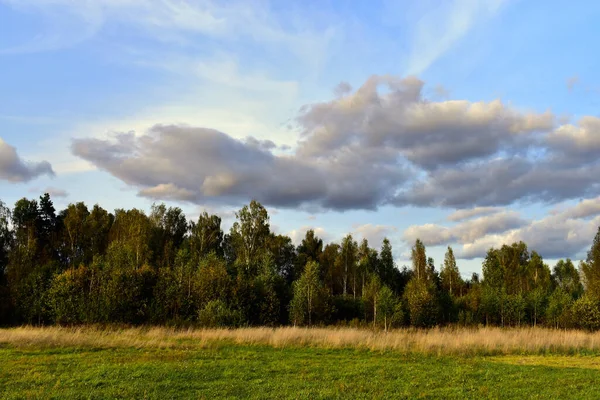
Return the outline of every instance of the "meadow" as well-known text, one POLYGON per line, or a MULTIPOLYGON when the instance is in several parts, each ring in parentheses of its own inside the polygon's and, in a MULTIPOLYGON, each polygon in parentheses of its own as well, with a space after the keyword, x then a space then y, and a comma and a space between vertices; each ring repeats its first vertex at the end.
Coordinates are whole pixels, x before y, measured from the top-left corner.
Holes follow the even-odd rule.
POLYGON ((600 391, 600 334, 537 328, 511 329, 488 328, 468 329, 398 330, 386 333, 363 329, 303 328, 253 328, 230 330, 209 329, 130 328, 112 327, 49 328, 20 327, 0 330, 0 398, 236 398, 523 398, 599 398, 600 391))

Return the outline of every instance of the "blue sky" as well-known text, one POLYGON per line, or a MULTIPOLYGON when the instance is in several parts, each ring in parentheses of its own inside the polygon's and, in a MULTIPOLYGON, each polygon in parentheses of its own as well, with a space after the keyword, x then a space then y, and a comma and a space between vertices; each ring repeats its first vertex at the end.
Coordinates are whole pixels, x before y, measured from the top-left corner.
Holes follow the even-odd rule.
POLYGON ((193 218, 203 209, 222 214, 230 224, 232 212, 253 197, 261 197, 272 212, 272 225, 278 231, 299 239, 307 228, 314 228, 327 240, 338 240, 346 233, 369 238, 375 247, 384 235, 391 237, 399 264, 407 263, 408 243, 421 236, 439 266, 447 244, 459 250, 463 275, 479 270, 484 249, 523 238, 551 261, 559 257, 582 258, 598 226, 600 211, 598 188, 590 177, 595 174, 600 147, 598 56, 594 52, 599 31, 600 4, 589 2, 495 0, 401 1, 296 1, 134 0, 0 0, 0 158, 0 199, 9 204, 24 196, 33 197, 49 189, 60 207, 79 200, 113 209, 118 206, 148 208, 154 200, 180 206, 193 218), (134 137, 118 153, 113 145, 129 131, 134 137), (227 149, 231 153, 212 155, 207 149, 227 149), (376 75, 377 91, 367 90, 376 75), (455 194, 444 193, 443 186, 458 190, 455 194), (43 168, 42 161, 50 163, 53 174, 43 168), (194 178, 173 171, 179 167, 194 178), (249 136, 263 144, 250 145, 249 136), (485 186, 498 179, 493 190, 485 186))

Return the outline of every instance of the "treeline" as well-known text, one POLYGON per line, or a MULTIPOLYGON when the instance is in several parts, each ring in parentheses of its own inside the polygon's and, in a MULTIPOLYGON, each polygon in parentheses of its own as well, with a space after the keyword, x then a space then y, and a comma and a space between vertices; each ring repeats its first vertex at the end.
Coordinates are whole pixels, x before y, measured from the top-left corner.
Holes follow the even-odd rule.
POLYGON ((551 271, 540 255, 521 242, 489 250, 482 266, 482 278, 475 274, 467 281, 461 277, 453 251, 449 246, 439 272, 419 239, 412 249, 412 268, 396 268, 390 242, 386 238, 379 249, 372 248, 366 240, 357 243, 350 234, 340 242, 326 244, 310 230, 297 248, 289 237, 270 231, 268 212, 255 200, 236 213, 236 221, 228 233, 222 231, 220 217, 204 213, 195 221, 187 221, 181 209, 154 204, 149 215, 137 209, 120 209, 110 213, 97 205, 90 209, 83 203, 72 204, 59 213, 47 193, 38 200, 20 199, 11 210, 0 201, 0 324, 70 324, 103 323, 194 325, 212 327, 345 324, 372 326, 383 329, 406 326, 425 327, 448 324, 513 326, 538 325, 560 328, 600 329, 600 230, 585 260, 577 268, 569 259, 559 261, 551 271))

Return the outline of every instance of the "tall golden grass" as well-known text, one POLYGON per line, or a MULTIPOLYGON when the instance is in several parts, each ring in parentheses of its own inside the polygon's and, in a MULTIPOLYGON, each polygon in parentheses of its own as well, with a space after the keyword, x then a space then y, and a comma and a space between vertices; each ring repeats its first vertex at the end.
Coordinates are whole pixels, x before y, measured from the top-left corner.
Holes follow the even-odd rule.
POLYGON ((331 349, 347 348, 438 355, 497 355, 520 354, 569 354, 600 353, 600 334, 571 330, 566 331, 541 328, 479 328, 475 329, 455 328, 440 328, 428 330, 401 329, 388 332, 373 331, 365 329, 337 328, 246 328, 229 330, 225 329, 182 329, 159 327, 120 328, 116 327, 25 327, 0 329, 0 346, 23 347, 62 347, 93 348, 188 349, 212 347, 231 344, 271 346, 275 348, 308 347, 331 349))

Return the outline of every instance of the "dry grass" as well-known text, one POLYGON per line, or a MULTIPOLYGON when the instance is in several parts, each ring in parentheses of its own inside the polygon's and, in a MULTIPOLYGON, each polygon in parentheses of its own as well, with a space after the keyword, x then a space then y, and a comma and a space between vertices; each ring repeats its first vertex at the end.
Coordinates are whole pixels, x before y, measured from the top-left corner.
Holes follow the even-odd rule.
POLYGON ((229 344, 264 345, 277 348, 294 347, 310 347, 331 349, 346 348, 366 349, 374 351, 396 351, 402 353, 415 353, 441 355, 492 355, 525 354, 579 354, 600 353, 600 333, 590 333, 582 331, 569 331, 540 328, 524 328, 516 329, 486 328, 472 329, 444 328, 428 330, 403 329, 386 333, 363 329, 333 328, 247 328, 231 330, 223 329, 179 329, 160 327, 123 328, 115 327, 97 327, 89 326, 75 328, 53 327, 20 327, 0 330, 0 344, 16 347, 69 347, 92 348, 176 348, 182 349, 211 347, 229 344))

